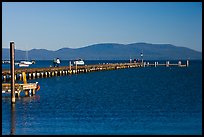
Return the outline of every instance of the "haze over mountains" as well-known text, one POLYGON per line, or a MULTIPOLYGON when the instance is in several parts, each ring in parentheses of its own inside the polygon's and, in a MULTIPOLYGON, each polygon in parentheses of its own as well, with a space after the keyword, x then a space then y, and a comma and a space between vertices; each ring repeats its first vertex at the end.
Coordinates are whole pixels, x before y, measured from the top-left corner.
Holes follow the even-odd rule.
MULTIPOLYGON (((101 44, 96 44, 80 48, 75 49, 71 48, 62 48, 56 51, 54 51, 43 49, 33 49, 28 51, 28 59, 31 60, 51 60, 58 57, 62 60, 72 60, 76 59, 81 58, 85 60, 129 60, 130 58, 134 59, 141 59, 140 55, 143 50, 143 58, 147 60, 172 60, 193 59, 197 59, 201 60, 202 58, 202 52, 200 52, 187 48, 183 47, 179 47, 169 44, 160 44, 138 43, 127 44, 107 43, 103 43, 101 44)), ((26 51, 15 49, 15 59, 18 60, 25 60, 26 58, 26 51)), ((8 48, 3 48, 2 51, 2 59, 5 60, 9 60, 10 55, 9 50, 8 48)))

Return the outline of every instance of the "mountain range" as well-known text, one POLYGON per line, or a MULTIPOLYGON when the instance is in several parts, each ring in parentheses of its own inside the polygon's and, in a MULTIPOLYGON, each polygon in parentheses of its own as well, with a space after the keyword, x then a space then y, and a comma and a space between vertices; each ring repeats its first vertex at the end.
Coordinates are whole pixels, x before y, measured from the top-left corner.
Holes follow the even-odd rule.
MULTIPOLYGON (((72 60, 76 59, 81 58, 85 60, 129 60, 130 58, 134 59, 140 59, 141 57, 141 51, 143 54, 143 59, 150 60, 183 60, 187 59, 200 60, 202 59, 202 52, 196 51, 185 47, 181 47, 175 46, 171 44, 161 44, 139 43, 125 44, 109 43, 100 43, 102 44, 98 44, 90 45, 85 47, 79 48, 73 49, 75 48, 62 48, 56 51, 49 50, 43 49, 34 49, 27 51, 29 60, 51 60, 58 57, 62 60, 72 60)), ((15 59, 18 60, 25 60, 26 58, 26 51, 15 49, 15 59)), ((2 59, 5 60, 9 60, 10 56, 9 48, 2 48, 2 59)))

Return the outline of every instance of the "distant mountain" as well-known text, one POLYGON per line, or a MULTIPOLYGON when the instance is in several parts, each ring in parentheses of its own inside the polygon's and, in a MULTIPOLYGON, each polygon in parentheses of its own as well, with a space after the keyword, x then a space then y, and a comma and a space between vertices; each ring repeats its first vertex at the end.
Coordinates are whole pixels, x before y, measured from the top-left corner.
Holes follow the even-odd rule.
MULTIPOLYGON (((188 48, 183 47, 179 47, 169 44, 160 44, 138 43, 126 44, 108 43, 103 43, 101 44, 96 44, 80 48, 75 49, 69 48, 63 48, 56 51, 54 51, 43 49, 33 49, 29 51, 28 50, 28 55, 29 59, 34 60, 51 60, 58 57, 63 60, 71 60, 79 58, 81 58, 85 60, 129 60, 129 58, 135 59, 133 58, 139 59, 140 57, 141 52, 143 51, 143 58, 147 60, 170 60, 193 59, 202 59, 202 53, 188 48)), ((17 60, 21 60, 26 59, 26 52, 24 51, 15 49, 15 59, 17 60)), ((2 51, 2 59, 4 60, 8 60, 10 56, 9 53, 10 55, 9 49, 3 48, 2 51)))

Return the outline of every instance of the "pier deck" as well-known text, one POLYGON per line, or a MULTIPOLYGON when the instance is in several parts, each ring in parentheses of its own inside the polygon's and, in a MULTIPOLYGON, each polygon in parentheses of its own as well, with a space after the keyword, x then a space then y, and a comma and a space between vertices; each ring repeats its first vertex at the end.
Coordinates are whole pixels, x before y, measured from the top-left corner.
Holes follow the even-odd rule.
MULTIPOLYGON (((185 67, 188 65, 184 64, 182 66, 181 62, 177 64, 173 64, 167 63, 160 64, 157 62, 151 64, 148 62, 144 62, 143 64, 141 63, 123 63, 105 64, 88 65, 82 66, 66 66, 56 67, 38 68, 15 68, 15 80, 23 80, 22 77, 22 73, 25 72, 27 80, 28 79, 44 78, 48 77, 65 75, 81 73, 85 73, 95 71, 112 70, 117 69, 132 68, 141 67, 156 66, 154 67, 161 66, 165 66, 167 67, 172 66, 185 67)), ((10 70, 8 69, 3 69, 2 72, 2 79, 4 82, 10 80, 10 70)))
MULTIPOLYGON (((30 91, 30 95, 34 95, 36 90, 39 90, 38 87, 37 83, 32 83, 20 84, 16 83, 15 86, 15 93, 17 97, 19 97, 21 92, 25 92, 25 96, 26 94, 28 97, 30 91)), ((10 93, 11 91, 11 84, 9 83, 2 83, 2 93, 10 93)))

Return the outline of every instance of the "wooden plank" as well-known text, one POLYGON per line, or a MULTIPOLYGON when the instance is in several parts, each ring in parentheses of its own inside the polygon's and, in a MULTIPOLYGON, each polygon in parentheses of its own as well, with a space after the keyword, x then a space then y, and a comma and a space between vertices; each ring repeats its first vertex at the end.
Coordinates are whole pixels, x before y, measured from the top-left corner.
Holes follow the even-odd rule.
MULTIPOLYGON (((15 90, 23 90, 32 89, 36 89, 37 88, 37 84, 35 83, 21 84, 17 84, 16 82, 15 86, 15 90)), ((11 85, 8 83, 3 83, 2 86, 2 91, 7 91, 11 89, 11 85)))

